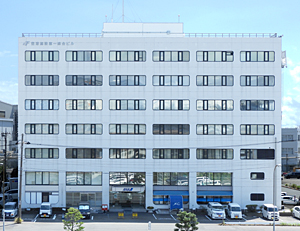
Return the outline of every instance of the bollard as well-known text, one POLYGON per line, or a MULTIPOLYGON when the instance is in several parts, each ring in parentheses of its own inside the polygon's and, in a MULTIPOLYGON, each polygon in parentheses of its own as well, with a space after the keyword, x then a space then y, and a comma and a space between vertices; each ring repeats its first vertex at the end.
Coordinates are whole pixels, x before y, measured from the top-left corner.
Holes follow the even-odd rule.
POLYGON ((148 230, 151 230, 151 221, 149 221, 148 224, 148 230))

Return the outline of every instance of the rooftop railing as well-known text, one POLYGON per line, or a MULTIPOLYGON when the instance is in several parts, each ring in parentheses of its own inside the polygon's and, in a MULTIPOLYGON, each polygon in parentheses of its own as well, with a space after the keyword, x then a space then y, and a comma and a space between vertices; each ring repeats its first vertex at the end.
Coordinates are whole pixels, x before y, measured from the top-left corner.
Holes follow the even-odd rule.
MULTIPOLYGON (((274 38, 278 37, 276 33, 184 33, 185 38, 186 37, 210 37, 221 38, 225 37, 234 38, 274 38)), ((22 33, 22 37, 102 37, 102 33, 22 33)), ((138 34, 142 33, 146 34, 153 33, 163 33, 161 32, 141 32, 138 34)), ((136 32, 127 32, 133 34, 136 32)), ((128 33, 126 32, 119 32, 122 33, 128 33)), ((183 34, 179 34, 177 35, 181 35, 183 34)), ((166 34, 168 34, 167 31, 166 34)), ((168 33, 171 34, 173 33, 168 33)))

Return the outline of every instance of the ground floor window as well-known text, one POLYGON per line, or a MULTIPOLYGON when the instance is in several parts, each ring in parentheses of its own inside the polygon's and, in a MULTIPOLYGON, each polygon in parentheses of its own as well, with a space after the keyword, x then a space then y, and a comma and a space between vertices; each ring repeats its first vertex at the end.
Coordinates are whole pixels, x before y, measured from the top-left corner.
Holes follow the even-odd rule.
POLYGON ((227 203, 231 203, 232 201, 232 196, 197 196, 197 204, 207 204, 208 202, 212 202, 227 203))
POLYGON ((25 200, 27 204, 40 204, 43 202, 51 202, 49 203, 54 204, 58 203, 59 197, 59 193, 57 192, 25 192, 25 200))
POLYGON ((66 207, 77 207, 80 202, 89 202, 91 208, 101 208, 102 202, 102 192, 67 192, 66 195, 66 207))
POLYGON ((145 203, 145 192, 119 192, 111 191, 109 195, 110 195, 109 199, 110 203, 110 206, 114 207, 118 207, 122 208, 127 207, 139 206, 139 205, 144 207, 145 203))
MULTIPOLYGON (((153 195, 153 203, 157 205, 162 205, 166 204, 168 205, 170 201, 169 195, 153 195)), ((187 204, 189 201, 189 196, 182 196, 183 200, 183 204, 187 204)))

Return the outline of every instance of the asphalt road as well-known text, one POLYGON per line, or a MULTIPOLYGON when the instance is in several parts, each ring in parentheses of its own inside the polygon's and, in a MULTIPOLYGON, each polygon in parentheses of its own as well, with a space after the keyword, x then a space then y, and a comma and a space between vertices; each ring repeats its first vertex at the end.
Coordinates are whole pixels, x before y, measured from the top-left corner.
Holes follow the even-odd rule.
MULTIPOLYGON (((161 223, 151 224, 150 230, 148 224, 149 223, 123 223, 84 223, 85 231, 97 231, 101 230, 122 231, 173 231, 175 227, 174 224, 165 223, 161 223)), ((5 229, 7 231, 22 231, 26 230, 35 231, 56 231, 63 230, 63 223, 36 223, 28 222, 20 224, 14 224, 10 222, 6 224, 5 229)), ((217 224, 199 224, 199 230, 216 231, 216 230, 225 231, 250 231, 254 230, 261 231, 268 231, 272 230, 272 226, 221 226, 217 224)), ((284 226, 276 226, 276 231, 287 231, 300 230, 299 225, 298 227, 284 226)), ((0 226, 1 230, 3 226, 0 226)))

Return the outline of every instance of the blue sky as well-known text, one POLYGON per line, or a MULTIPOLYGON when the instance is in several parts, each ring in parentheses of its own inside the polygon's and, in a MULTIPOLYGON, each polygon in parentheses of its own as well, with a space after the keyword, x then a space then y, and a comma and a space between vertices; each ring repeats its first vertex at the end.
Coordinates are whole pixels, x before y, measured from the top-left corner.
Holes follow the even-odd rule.
MULTIPOLYGON (((300 0, 208 0, 175 0, 171 1, 157 0, 146 1, 138 0, 125 0, 125 22, 178 22, 178 15, 180 15, 180 21, 184 23, 184 33, 278 33, 278 35, 284 35, 282 41, 282 50, 287 50, 288 68, 282 70, 282 127, 294 127, 300 124, 300 16, 299 12, 300 6, 300 0)), ((0 6, 0 82, 0 100, 8 103, 17 104, 18 64, 18 38, 24 33, 66 33, 70 32, 77 33, 101 33, 103 22, 110 22, 112 17, 112 5, 114 9, 114 22, 122 22, 122 0, 24 0, 11 0, 9 1, 1 1, 0 6)))

